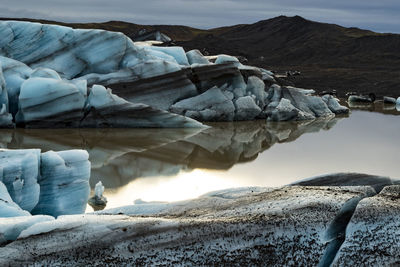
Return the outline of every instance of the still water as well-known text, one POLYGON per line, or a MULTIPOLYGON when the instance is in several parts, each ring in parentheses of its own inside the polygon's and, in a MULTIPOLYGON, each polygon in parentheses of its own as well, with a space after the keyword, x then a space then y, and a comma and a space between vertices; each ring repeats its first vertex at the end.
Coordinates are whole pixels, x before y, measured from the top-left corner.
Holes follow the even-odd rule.
MULTIPOLYGON (((92 176, 90 182, 92 189, 98 181, 102 181, 106 188, 105 195, 108 200, 107 209, 132 204, 139 199, 143 201, 175 201, 196 197, 209 191, 232 187, 251 186, 281 186, 307 177, 336 172, 357 172, 389 176, 393 178, 399 178, 400 168, 399 162, 400 154, 400 111, 384 109, 380 106, 360 106, 361 110, 353 109, 350 116, 309 122, 295 122, 273 123, 264 121, 210 124, 211 128, 205 129, 76 129, 34 130, 21 129, 0 131, 0 143, 5 148, 41 148, 43 152, 48 150, 85 149, 89 152, 92 165, 92 176)), ((88 205, 87 211, 93 211, 88 205)))

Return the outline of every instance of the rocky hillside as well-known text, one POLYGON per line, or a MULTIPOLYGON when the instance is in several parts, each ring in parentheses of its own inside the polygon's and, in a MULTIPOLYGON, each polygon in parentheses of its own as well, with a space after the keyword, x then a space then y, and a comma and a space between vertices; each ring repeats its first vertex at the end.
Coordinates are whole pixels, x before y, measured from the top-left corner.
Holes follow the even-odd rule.
POLYGON ((178 42, 182 46, 188 49, 196 47, 207 50, 212 54, 221 53, 244 56, 249 60, 249 64, 279 71, 294 70, 301 71, 302 75, 290 77, 291 81, 297 86, 304 87, 311 87, 321 90, 328 90, 337 89, 341 94, 347 91, 374 92, 380 96, 385 94, 398 95, 400 82, 399 70, 400 66, 400 52, 398 48, 400 44, 400 35, 394 34, 381 34, 356 28, 347 28, 332 24, 313 22, 300 17, 281 17, 262 21, 249 25, 240 25, 212 30, 209 34, 196 36, 193 40, 178 42))

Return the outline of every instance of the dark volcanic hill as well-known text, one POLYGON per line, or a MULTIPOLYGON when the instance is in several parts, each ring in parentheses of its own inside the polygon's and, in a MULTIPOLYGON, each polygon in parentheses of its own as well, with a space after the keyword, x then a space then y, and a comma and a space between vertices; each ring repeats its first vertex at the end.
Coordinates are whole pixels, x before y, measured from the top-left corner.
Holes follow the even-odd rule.
POLYGON ((337 25, 313 22, 297 16, 293 17, 280 16, 272 19, 262 21, 249 25, 240 25, 211 30, 206 36, 202 34, 189 41, 177 42, 187 49, 202 48, 213 54, 224 53, 243 56, 248 59, 250 65, 256 65, 268 69, 281 71, 288 70, 300 70, 303 75, 290 77, 297 86, 315 88, 321 90, 337 89, 342 95, 345 91, 374 92, 381 96, 385 94, 396 96, 400 96, 400 35, 394 34, 382 34, 356 28, 346 28, 337 25))
POLYGON ((245 24, 206 30, 202 30, 184 26, 170 25, 139 25, 130 23, 114 21, 104 23, 70 24, 56 22, 40 21, 39 22, 65 25, 77 28, 99 28, 114 31, 121 31, 133 39, 141 28, 148 31, 159 30, 174 39, 176 44, 182 46, 187 50, 196 49, 206 51, 210 54, 218 54, 222 53, 246 57, 249 65, 254 65, 277 71, 296 70, 301 72, 300 76, 288 77, 296 86, 321 90, 328 90, 337 89, 342 97, 346 91, 357 91, 361 93, 375 92, 378 96, 389 95, 400 96, 400 34, 382 34, 356 28, 347 28, 332 24, 321 23, 310 21, 298 16, 292 17, 281 16, 251 24, 245 24))

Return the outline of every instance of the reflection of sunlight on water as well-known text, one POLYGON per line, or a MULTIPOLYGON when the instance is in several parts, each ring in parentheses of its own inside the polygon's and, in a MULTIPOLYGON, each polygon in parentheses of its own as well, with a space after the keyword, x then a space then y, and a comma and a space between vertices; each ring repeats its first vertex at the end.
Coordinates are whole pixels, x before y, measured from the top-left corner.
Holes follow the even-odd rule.
POLYGON ((104 194, 108 198, 107 208, 119 207, 125 205, 133 204, 135 199, 141 199, 144 201, 165 201, 169 202, 195 198, 207 192, 233 187, 241 186, 242 185, 226 176, 226 172, 211 171, 199 169, 196 169, 191 172, 180 172, 176 177, 149 177, 137 179, 117 190, 106 190, 104 194))

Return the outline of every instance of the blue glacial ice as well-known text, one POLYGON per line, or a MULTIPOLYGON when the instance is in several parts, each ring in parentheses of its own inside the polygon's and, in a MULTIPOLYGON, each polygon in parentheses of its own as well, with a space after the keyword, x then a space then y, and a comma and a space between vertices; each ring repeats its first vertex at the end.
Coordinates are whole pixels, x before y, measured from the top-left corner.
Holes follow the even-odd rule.
POLYGON ((0 43, 0 54, 7 57, 23 62, 32 68, 43 67, 52 69, 59 73, 63 78, 72 79, 91 73, 104 74, 116 72, 122 69, 132 67, 141 62, 164 59, 168 61, 174 61, 187 66, 188 61, 182 48, 150 48, 135 46, 133 42, 127 37, 121 33, 101 30, 94 30, 74 29, 67 27, 27 22, 8 21, 4 21, 0 23, 0 34, 4 36, 0 43))
POLYGON ((90 163, 88 159, 88 152, 81 150, 73 150, 57 152, 50 151, 41 154, 39 149, 10 150, 2 149, 0 152, 0 217, 29 216, 32 214, 45 214, 55 216, 63 214, 78 214, 84 212, 89 194, 90 163))
POLYGON ((82 150, 71 150, 58 152, 50 151, 42 154, 41 159, 41 176, 38 181, 40 185, 40 193, 39 202, 32 212, 32 214, 48 214, 56 217, 65 214, 76 214, 83 213, 85 210, 90 191, 89 181, 90 177, 90 163, 88 159, 89 156, 87 152, 82 150))
MULTIPOLYGON (((143 49, 148 50, 150 54, 154 54, 157 52, 162 52, 156 54, 161 58, 165 57, 161 54, 168 55, 180 65, 189 65, 188 59, 184 50, 182 47, 166 47, 152 46, 148 46, 143 49)), ((164 58, 166 59, 170 61, 172 61, 168 58, 164 58)))

